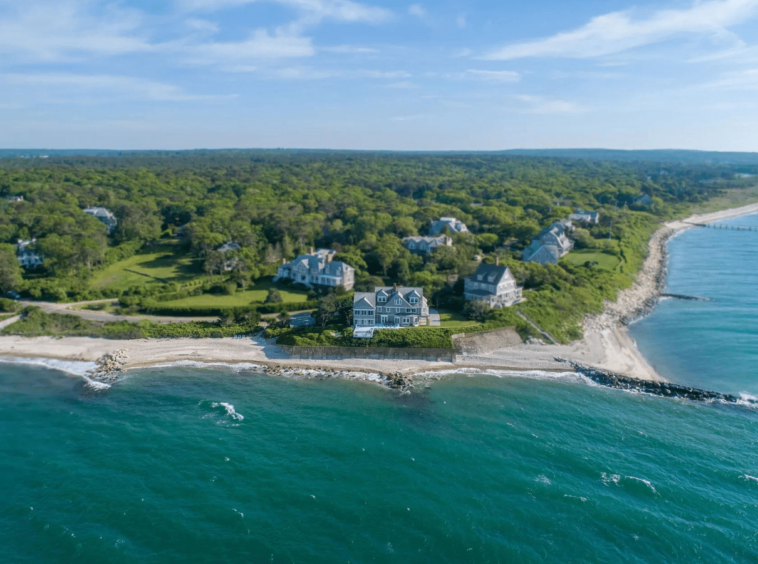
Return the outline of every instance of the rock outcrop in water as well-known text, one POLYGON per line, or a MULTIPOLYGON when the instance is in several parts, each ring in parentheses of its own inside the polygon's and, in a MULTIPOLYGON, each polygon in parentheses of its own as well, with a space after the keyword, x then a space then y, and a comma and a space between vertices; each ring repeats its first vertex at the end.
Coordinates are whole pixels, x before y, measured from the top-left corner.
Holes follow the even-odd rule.
POLYGON ((116 381, 123 370, 128 358, 128 353, 126 349, 122 349, 115 352, 103 355, 96 361, 97 369, 92 376, 92 380, 103 383, 112 383, 116 381))
POLYGON ((649 381, 618 375, 613 373, 572 362, 572 366, 576 372, 601 385, 613 388, 646 393, 665 397, 678 398, 684 398, 696 401, 724 401, 730 403, 736 403, 741 399, 735 396, 666 382, 649 381))

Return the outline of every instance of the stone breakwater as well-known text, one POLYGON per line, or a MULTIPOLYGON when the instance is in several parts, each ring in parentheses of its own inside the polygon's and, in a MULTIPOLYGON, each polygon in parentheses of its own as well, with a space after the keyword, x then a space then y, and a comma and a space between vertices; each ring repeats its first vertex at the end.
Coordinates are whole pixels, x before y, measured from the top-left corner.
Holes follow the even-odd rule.
POLYGON ((649 242, 649 252, 642 269, 633 285, 629 288, 620 292, 615 302, 605 302, 602 314, 587 317, 584 321, 584 328, 586 332, 600 332, 614 329, 621 325, 627 325, 633 321, 649 314, 656 306, 665 288, 667 272, 667 242, 676 232, 673 228, 663 227, 654 233, 649 242))
POLYGON ((728 403, 736 403, 741 402, 758 406, 758 402, 752 400, 739 398, 735 396, 671 383, 642 380, 625 376, 571 362, 572 366, 576 372, 590 379, 596 383, 608 387, 630 391, 636 391, 653 395, 674 398, 683 398, 696 401, 722 401, 728 403))
POLYGON ((97 368, 90 378, 93 380, 102 383, 111 384, 118 380, 128 359, 128 354, 126 349, 122 349, 115 352, 106 354, 99 358, 96 362, 97 368))

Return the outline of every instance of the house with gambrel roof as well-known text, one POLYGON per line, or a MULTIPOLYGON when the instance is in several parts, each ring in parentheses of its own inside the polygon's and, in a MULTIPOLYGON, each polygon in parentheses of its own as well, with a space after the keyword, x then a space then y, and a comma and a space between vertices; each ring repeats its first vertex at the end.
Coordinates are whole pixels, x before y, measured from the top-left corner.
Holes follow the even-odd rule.
POLYGON ((374 292, 356 292, 354 296, 353 317, 355 327, 416 327, 423 321, 428 324, 429 312, 427 300, 423 295, 423 287, 376 287, 374 292))

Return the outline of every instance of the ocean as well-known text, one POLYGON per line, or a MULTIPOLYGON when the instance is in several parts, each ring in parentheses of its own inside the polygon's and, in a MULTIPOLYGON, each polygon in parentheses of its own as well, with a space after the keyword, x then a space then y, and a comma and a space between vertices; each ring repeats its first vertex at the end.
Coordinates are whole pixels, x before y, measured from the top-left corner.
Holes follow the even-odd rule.
MULTIPOLYGON (((744 563, 758 560, 758 409, 744 405, 692 402, 598 387, 578 375, 540 373, 448 377, 407 396, 364 382, 273 377, 230 367, 171 366, 134 371, 111 388, 93 389, 78 375, 90 366, 76 363, 0 364, 0 562, 5 563, 615 563, 744 563)), ((758 394, 755 373, 758 266, 758 234, 696 229, 671 240, 670 292, 713 298, 707 302, 664 301, 653 315, 633 326, 633 334, 659 371, 674 381, 727 392, 758 394)), ((758 216, 732 220, 733 224, 758 224, 758 216)))
MULTIPOLYGON (((687 301, 676 299, 664 299, 652 314, 631 326, 631 335, 637 341, 639 349, 660 374, 670 381, 726 393, 758 396, 758 233, 706 228, 693 228, 678 235, 669 242, 669 270, 667 280, 667 293, 705 298, 710 301, 687 301)), ((716 225, 758 226, 758 214, 719 221, 716 225)))

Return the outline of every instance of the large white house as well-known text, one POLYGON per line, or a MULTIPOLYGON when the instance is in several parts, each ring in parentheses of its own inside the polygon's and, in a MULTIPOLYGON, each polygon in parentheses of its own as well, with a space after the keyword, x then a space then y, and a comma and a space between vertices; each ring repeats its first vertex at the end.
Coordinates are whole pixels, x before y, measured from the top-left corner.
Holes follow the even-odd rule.
POLYGON ((89 207, 83 210, 85 213, 97 219, 106 225, 109 233, 113 232, 117 224, 117 219, 114 214, 105 208, 101 207, 89 207))
POLYGON ((559 259, 564 256, 573 249, 574 241, 568 238, 568 234, 572 227, 571 221, 565 220, 560 220, 545 228, 533 239, 528 247, 523 251, 522 256, 523 260, 529 262, 536 262, 540 264, 557 264, 559 259))
POLYGON ((274 281, 285 279, 303 284, 309 287, 324 286, 336 288, 341 286, 346 290, 350 290, 354 287, 355 275, 355 269, 347 264, 339 261, 332 260, 336 252, 328 249, 320 249, 307 255, 301 255, 292 261, 279 267, 274 281))
POLYGON ((37 268, 43 264, 43 258, 33 249, 36 243, 36 239, 24 240, 19 239, 16 246, 17 250, 17 257, 22 268, 29 269, 37 268))
POLYGON ((599 222, 599 212, 595 211, 589 211, 577 210, 577 212, 569 215, 569 220, 573 221, 589 223, 598 224, 599 222))
POLYGON ((354 322, 354 327, 417 327, 424 318, 428 324, 429 312, 427 300, 423 295, 423 289, 419 287, 376 287, 374 292, 356 292, 354 296, 353 316, 354 322))
POLYGON ((452 217, 443 217, 436 221, 432 221, 430 226, 429 235, 434 236, 442 234, 447 227, 452 234, 462 233, 466 233, 469 231, 466 225, 462 222, 452 217))
POLYGON ((509 307, 522 300, 522 287, 518 287, 515 279, 507 267, 495 265, 480 264, 473 276, 465 278, 464 287, 464 296, 467 301, 481 301, 493 308, 509 307))
POLYGON ((425 237, 417 236, 405 237, 403 240, 403 244, 407 249, 413 253, 422 254, 429 254, 439 247, 444 246, 453 246, 452 238, 446 235, 441 235, 434 237, 429 236, 425 237))

